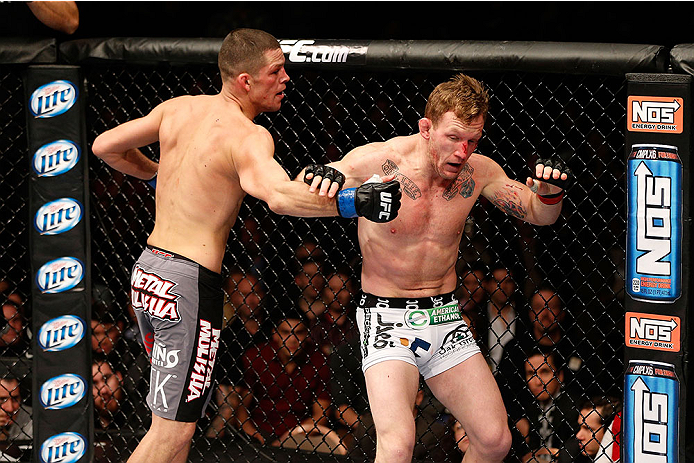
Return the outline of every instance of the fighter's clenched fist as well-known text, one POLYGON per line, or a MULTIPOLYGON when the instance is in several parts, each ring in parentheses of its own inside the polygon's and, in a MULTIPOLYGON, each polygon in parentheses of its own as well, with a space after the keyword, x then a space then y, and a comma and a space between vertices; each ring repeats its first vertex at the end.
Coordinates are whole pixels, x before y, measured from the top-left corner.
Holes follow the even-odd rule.
POLYGON ((543 159, 537 159, 535 166, 535 178, 527 177, 526 185, 537 194, 541 202, 550 205, 556 204, 563 199, 564 194, 574 181, 574 177, 571 171, 561 160, 543 159), (552 188, 551 185, 559 188, 552 188))
POLYGON ((384 183, 380 182, 380 178, 375 181, 373 178, 356 188, 352 188, 341 191, 338 195, 338 199, 337 203, 340 216, 345 217, 354 217, 361 216, 373 222, 382 223, 388 222, 396 218, 401 204, 401 196, 400 183, 396 180, 392 180, 384 183))
POLYGON ((337 198, 337 206, 339 215, 346 218, 363 217, 378 224, 388 222, 396 218, 401 204, 401 196, 400 183, 394 179, 388 182, 382 182, 379 176, 375 175, 360 186, 356 188, 341 189, 345 181, 344 175, 338 170, 326 165, 311 164, 305 169, 304 182, 311 185, 312 189, 319 188, 329 191, 328 196, 332 197, 336 191, 339 191, 337 198), (327 179, 328 183, 324 183, 327 179))

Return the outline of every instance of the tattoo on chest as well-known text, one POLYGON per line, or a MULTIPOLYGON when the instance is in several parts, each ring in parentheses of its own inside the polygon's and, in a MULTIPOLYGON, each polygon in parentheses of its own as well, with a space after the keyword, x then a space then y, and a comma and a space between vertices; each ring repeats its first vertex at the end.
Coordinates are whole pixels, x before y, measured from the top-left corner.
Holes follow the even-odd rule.
POLYGON ((403 192, 409 197, 414 200, 418 199, 421 195, 421 191, 417 185, 410 179, 398 171, 399 167, 391 160, 387 160, 382 166, 383 171, 385 175, 389 175, 395 173, 395 179, 399 181, 401 185, 403 192))
POLYGON ((526 217, 527 211, 521 200, 520 196, 516 188, 511 185, 506 185, 506 188, 496 193, 492 201, 493 204, 495 205, 507 214, 522 219, 526 217))
POLYGON ((474 168, 466 164, 460 174, 450 186, 443 192, 443 198, 449 201, 453 199, 459 193, 462 197, 467 198, 471 197, 474 191, 475 186, 475 182, 473 178, 474 168))

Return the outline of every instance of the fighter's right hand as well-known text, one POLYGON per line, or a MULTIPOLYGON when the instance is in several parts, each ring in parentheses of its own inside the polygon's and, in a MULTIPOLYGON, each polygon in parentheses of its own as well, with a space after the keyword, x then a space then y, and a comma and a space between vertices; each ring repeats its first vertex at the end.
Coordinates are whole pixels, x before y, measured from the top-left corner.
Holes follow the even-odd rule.
POLYGON ((383 223, 388 222, 396 218, 401 204, 401 196, 400 183, 396 180, 392 180, 384 183, 379 181, 369 180, 357 188, 350 188, 340 191, 337 196, 337 202, 338 212, 341 217, 351 218, 360 216, 377 223, 383 223))

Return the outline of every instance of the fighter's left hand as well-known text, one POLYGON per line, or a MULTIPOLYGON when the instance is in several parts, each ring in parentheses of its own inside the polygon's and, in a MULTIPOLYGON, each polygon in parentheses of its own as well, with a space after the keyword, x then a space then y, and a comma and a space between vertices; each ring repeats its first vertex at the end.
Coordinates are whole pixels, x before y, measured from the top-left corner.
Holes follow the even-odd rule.
POLYGON ((534 192, 541 195, 554 194, 567 189, 574 182, 574 177, 570 169, 559 159, 537 159, 535 166, 535 178, 528 177, 525 184, 534 192))
POLYGON ((345 181, 344 175, 338 170, 326 165, 316 164, 311 164, 306 167, 304 177, 304 182, 310 185, 309 191, 312 193, 318 191, 320 196, 327 196, 331 199, 341 189, 345 181))

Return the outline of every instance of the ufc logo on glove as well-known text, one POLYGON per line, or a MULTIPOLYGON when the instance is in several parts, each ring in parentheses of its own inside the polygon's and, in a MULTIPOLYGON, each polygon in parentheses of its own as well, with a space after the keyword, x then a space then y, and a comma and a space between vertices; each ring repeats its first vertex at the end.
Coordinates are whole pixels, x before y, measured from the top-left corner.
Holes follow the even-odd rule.
POLYGON ((380 206, 382 210, 379 214, 379 220, 388 221, 390 218, 390 214, 392 201, 392 197, 391 193, 387 192, 380 192, 380 206))

